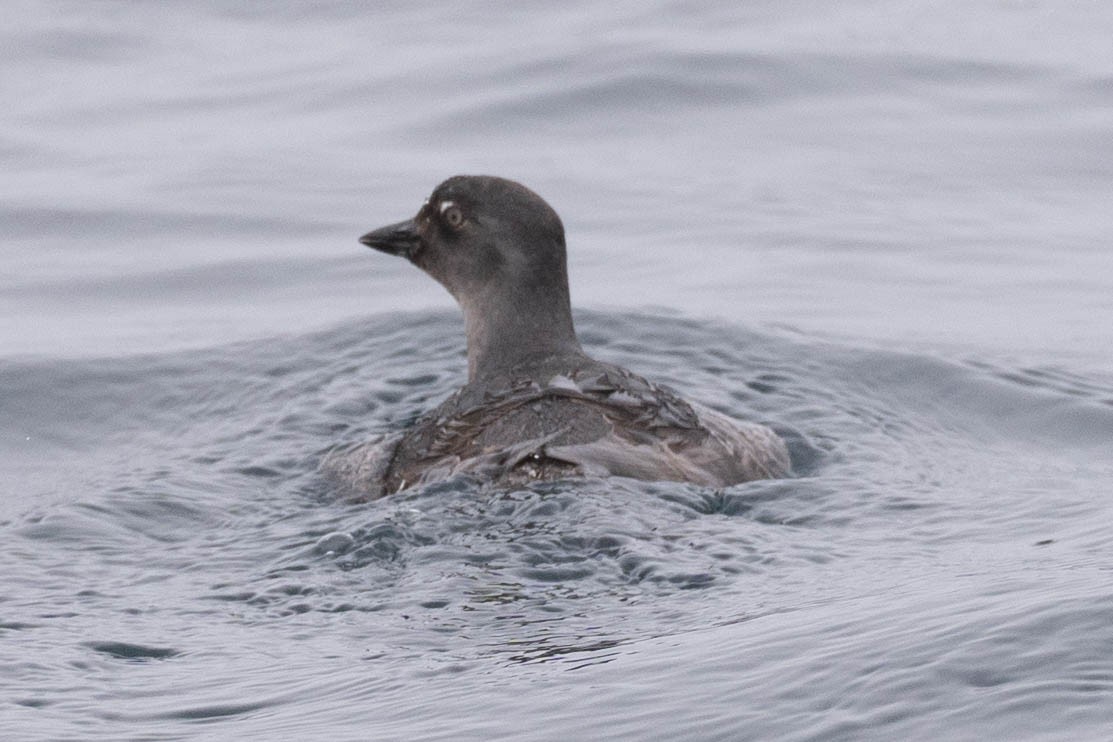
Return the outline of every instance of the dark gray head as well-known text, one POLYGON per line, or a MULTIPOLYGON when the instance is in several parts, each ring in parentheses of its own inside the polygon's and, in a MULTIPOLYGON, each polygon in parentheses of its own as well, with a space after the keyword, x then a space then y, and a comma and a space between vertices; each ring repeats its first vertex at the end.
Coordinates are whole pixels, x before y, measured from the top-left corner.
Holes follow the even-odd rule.
POLYGON ((566 354, 580 354, 571 319, 563 225, 556 213, 541 197, 516 182, 492 176, 455 176, 438 185, 414 218, 370 232, 359 239, 363 244, 393 255, 404 256, 447 288, 464 310, 468 336, 469 373, 472 379, 566 354))

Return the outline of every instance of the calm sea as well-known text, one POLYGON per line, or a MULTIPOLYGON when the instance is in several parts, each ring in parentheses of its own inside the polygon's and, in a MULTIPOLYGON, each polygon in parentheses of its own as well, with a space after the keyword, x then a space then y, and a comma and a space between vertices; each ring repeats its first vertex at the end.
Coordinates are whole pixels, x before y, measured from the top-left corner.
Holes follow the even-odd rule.
POLYGON ((0 39, 0 737, 6 740, 1112 739, 1113 731, 1113 5, 1099 1, 497 3, 10 2, 0 39), (329 447, 400 429, 464 379, 462 321, 446 293, 411 266, 358 245, 362 232, 412 215, 439 180, 460 172, 506 175, 540 192, 565 218, 578 326, 586 348, 734 416, 771 423, 790 441, 797 477, 718 490, 622 480, 550 483, 508 493, 455 482, 359 506, 339 500, 315 468, 329 447))

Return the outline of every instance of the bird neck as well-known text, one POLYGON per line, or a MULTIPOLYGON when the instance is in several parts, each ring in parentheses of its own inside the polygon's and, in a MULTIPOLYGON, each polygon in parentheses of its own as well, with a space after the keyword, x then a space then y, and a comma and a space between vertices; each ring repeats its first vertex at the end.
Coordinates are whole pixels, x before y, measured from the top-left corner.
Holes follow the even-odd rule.
POLYGON ((575 332, 571 314, 567 284, 560 286, 521 286, 517 293, 506 292, 505 287, 497 286, 462 304, 466 324, 469 384, 511 373, 525 374, 542 369, 553 359, 582 357, 583 353, 575 332))

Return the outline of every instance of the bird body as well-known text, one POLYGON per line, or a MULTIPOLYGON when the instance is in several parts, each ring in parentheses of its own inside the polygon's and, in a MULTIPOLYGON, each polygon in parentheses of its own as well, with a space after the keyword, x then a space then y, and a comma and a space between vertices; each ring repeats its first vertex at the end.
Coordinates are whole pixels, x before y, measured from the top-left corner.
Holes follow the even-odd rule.
POLYGON ((414 219, 377 230, 360 239, 365 245, 407 258, 447 287, 464 311, 468 350, 469 382, 407 430, 389 439, 335 451, 326 466, 355 489, 374 497, 464 474, 504 486, 576 476, 624 476, 647 480, 671 480, 720 487, 749 480, 785 476, 791 467, 784 442, 767 426, 739 422, 692 402, 623 368, 591 359, 584 353, 575 334, 570 310, 563 228, 558 216, 540 197, 519 184, 490 176, 456 176, 439 185, 414 219))

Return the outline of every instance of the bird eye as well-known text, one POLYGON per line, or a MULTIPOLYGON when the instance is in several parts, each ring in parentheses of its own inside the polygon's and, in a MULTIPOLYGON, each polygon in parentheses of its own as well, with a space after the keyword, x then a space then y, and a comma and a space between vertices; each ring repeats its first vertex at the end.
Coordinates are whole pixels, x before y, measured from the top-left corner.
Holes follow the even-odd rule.
POLYGON ((450 228, 457 229, 464 223, 464 215, 460 208, 451 202, 444 202, 441 207, 441 214, 444 221, 450 228))

